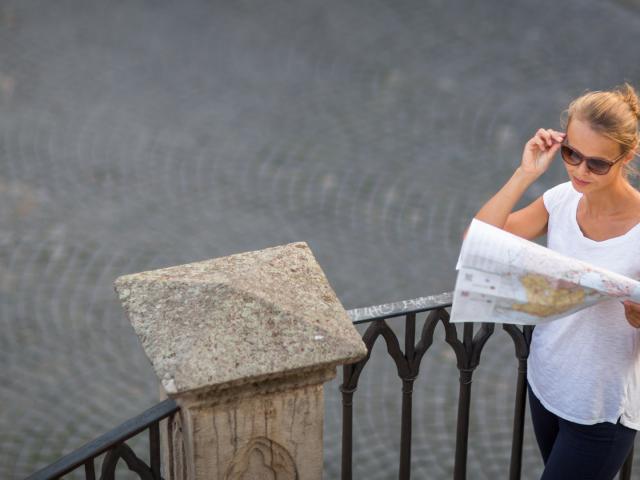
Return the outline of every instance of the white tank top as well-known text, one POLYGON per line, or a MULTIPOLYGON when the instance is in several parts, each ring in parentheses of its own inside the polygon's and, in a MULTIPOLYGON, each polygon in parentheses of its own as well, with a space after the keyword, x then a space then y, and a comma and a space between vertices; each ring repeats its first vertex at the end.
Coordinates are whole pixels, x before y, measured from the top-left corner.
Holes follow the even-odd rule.
MULTIPOLYGON (((624 426, 640 431, 640 330, 630 326, 625 317, 623 305, 617 299, 598 304, 557 320, 536 326, 533 334, 528 365, 528 381, 535 395, 547 409, 562 418, 580 424, 592 424, 602 422, 616 423, 619 419, 624 426)), ((543 193, 543 200, 549 215, 547 242, 550 249, 636 279, 640 279, 640 223, 623 235, 602 241, 594 241, 584 236, 579 227, 576 217, 578 202, 582 196, 568 181, 543 193)))

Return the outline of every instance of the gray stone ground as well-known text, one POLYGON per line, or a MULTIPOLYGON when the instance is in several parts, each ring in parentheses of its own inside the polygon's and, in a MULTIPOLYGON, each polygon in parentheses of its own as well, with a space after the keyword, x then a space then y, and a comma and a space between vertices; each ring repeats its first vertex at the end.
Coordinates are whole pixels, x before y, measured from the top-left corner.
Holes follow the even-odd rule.
MULTIPOLYGON (((635 1, 568 0, 563 2, 365 1, 135 1, 129 2, 4 0, 0 5, 0 397, 0 478, 21 478, 156 402, 156 380, 116 299, 111 283, 118 275, 306 240, 347 309, 451 290, 461 234, 472 214, 507 179, 520 157, 522 145, 539 126, 559 127, 559 115, 570 99, 586 89, 608 88, 627 79, 640 87, 640 5, 635 1)), ((491 339, 474 383, 469 463, 469 479, 506 478, 516 363, 509 338, 501 332, 491 339)), ((441 342, 428 354, 415 390, 413 478, 451 478, 457 377, 451 352, 441 342)), ((379 344, 356 397, 355 479, 392 479, 397 473, 400 383, 379 344)), ((326 388, 326 479, 339 478, 340 408, 335 381, 326 388)), ((542 466, 527 425, 523 478, 536 479, 542 466)), ((565 178, 558 163, 527 195, 526 202, 565 178)))

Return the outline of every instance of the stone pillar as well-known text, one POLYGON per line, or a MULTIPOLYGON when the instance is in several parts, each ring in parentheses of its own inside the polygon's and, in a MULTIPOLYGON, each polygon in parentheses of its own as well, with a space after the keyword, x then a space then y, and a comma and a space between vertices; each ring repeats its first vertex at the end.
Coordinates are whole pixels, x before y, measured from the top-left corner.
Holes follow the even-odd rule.
POLYGON ((322 478, 323 383, 335 377, 337 365, 354 362, 366 355, 366 347, 305 242, 301 242, 206 261, 120 277, 116 281, 116 290, 138 337, 162 384, 161 394, 175 399, 182 409, 164 430, 164 475, 167 480, 294 480, 316 480, 322 478))

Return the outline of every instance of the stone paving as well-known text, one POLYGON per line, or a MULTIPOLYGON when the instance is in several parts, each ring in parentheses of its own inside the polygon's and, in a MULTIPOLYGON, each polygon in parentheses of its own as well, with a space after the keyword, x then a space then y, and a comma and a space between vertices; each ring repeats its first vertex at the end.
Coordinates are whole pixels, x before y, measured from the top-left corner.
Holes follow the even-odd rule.
MULTIPOLYGON (((0 5, 0 390, 0 479, 21 478, 157 402, 157 382, 116 299, 111 283, 118 275, 306 240, 347 309, 450 291, 462 231, 477 208, 504 182, 518 163, 523 144, 539 126, 559 127, 559 115, 570 99, 587 89, 608 88, 625 80, 640 86, 637 46, 640 39, 640 5, 636 0, 549 2, 366 1, 228 2, 144 0, 131 2, 4 0, 0 5)), ((469 460, 469 479, 506 478, 516 364, 510 339, 501 331, 490 340, 474 382, 469 460)), ((426 357, 414 392, 413 478, 451 479, 458 380, 451 351, 440 341, 426 357)), ((397 475, 401 384, 383 346, 377 346, 355 399, 355 479, 390 479, 397 475)), ((340 406, 336 380, 326 388, 325 479, 339 478, 340 406)), ((541 463, 527 424, 523 479, 538 479, 541 463)), ((558 163, 527 193, 528 202, 565 177, 558 163)))

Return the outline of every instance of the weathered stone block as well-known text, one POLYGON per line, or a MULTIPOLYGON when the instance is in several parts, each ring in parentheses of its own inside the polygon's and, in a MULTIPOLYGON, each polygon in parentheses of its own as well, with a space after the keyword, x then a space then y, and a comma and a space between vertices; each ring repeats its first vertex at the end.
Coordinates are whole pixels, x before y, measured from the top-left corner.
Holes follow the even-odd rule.
POLYGON ((366 348, 306 243, 301 242, 206 261, 124 276, 117 279, 115 285, 126 312, 159 378, 169 394, 210 387, 219 388, 267 378, 301 370, 352 362, 366 354, 366 348))
POLYGON ((214 479, 242 480, 274 478, 279 480, 300 479, 318 480, 322 474, 323 383, 334 377, 337 365, 354 362, 366 355, 366 347, 306 244, 302 242, 205 261, 125 276, 116 279, 115 286, 126 312, 163 386, 162 393, 175 398, 182 410, 164 429, 165 474, 169 480, 214 479))
POLYGON ((181 411, 169 429, 170 450, 181 454, 165 455, 165 476, 174 480, 199 479, 242 480, 258 479, 297 480, 317 480, 322 478, 322 465, 323 385, 316 383, 270 393, 264 393, 210 406, 194 401, 183 402, 181 411))

